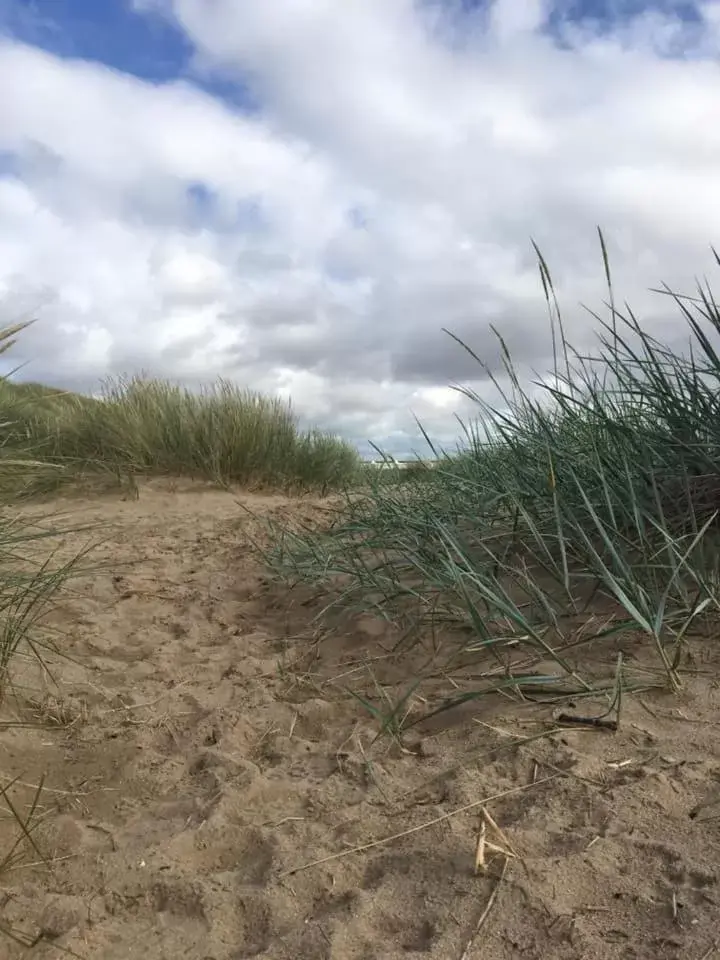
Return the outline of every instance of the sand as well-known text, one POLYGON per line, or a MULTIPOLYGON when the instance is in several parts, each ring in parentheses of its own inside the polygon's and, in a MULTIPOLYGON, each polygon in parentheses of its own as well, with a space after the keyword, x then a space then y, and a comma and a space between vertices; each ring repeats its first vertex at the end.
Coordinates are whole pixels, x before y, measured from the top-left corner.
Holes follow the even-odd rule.
MULTIPOLYGON (((247 543, 263 531, 238 504, 239 499, 259 515, 318 520, 327 503, 146 483, 136 501, 112 496, 31 507, 37 516, 51 508, 105 524, 94 559, 108 566, 65 592, 49 620, 69 661, 55 660, 52 682, 21 689, 3 712, 35 724, 0 730, 0 774, 19 778, 10 795, 23 810, 44 776, 37 843, 51 863, 42 865, 33 851, 0 878, 0 922, 38 941, 29 955, 39 960, 70 955, 97 960, 240 960, 244 958, 379 960, 401 958, 589 960, 710 960, 720 957, 720 648, 715 636, 693 647, 694 667, 679 695, 653 694, 627 700, 619 732, 572 728, 513 747, 513 739, 544 731, 552 714, 547 705, 521 711, 508 701, 465 710, 411 730, 404 749, 386 739, 374 742, 378 727, 345 688, 368 690, 392 659, 393 629, 373 617, 340 618, 329 629, 312 622, 323 598, 270 584, 247 543), (483 802, 499 832, 485 820, 486 869, 474 869, 483 802)), ((0 850, 7 850, 17 828, 2 810, 0 850)), ((0 957, 25 957, 25 950, 0 935, 0 957)), ((88 540, 88 534, 68 535, 62 549, 70 553, 88 540)))

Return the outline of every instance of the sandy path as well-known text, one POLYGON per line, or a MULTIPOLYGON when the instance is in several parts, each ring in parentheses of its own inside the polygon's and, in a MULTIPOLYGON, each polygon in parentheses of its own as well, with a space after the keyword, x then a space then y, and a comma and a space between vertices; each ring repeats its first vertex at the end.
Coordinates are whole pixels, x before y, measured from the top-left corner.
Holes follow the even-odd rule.
MULTIPOLYGON (((56 959, 58 945, 87 960, 240 960, 244 958, 375 960, 406 958, 589 960, 710 960, 720 926, 720 802, 691 820, 690 810, 720 791, 720 703, 717 644, 696 651, 698 671, 680 698, 656 697, 628 704, 619 734, 574 730, 510 751, 504 729, 527 734, 539 729, 528 716, 493 714, 491 730, 466 714, 450 728, 428 730, 413 739, 417 753, 371 743, 377 729, 331 677, 360 668, 364 656, 381 651, 389 629, 366 618, 343 624, 314 648, 317 657, 301 676, 295 663, 318 637, 310 622, 313 605, 264 582, 246 544, 256 529, 229 493, 145 486, 137 502, 110 498, 61 506, 107 525, 95 556, 113 567, 74 587, 51 617, 75 663, 57 664, 60 689, 37 702, 27 693, 22 710, 40 724, 0 731, 0 774, 33 785, 46 774, 39 842, 55 859, 50 869, 25 864, 0 879, 0 921, 41 937, 31 956, 56 959), (498 881, 498 863, 479 876, 474 871, 478 807, 422 827, 452 811, 508 791, 488 808, 521 858, 510 862, 486 922, 473 934, 498 881), (354 853, 350 848, 418 827, 400 839, 354 853), (298 866, 340 853, 335 859, 291 874, 298 866)), ((242 495, 246 503, 263 514, 317 516, 317 503, 242 495)), ((26 955, 0 937, 0 958, 26 955)), ((0 841, 6 848, 14 828, 3 816, 0 841)), ((32 788, 15 786, 15 802, 27 804, 32 788)), ((69 537, 69 551, 88 538, 69 537)))

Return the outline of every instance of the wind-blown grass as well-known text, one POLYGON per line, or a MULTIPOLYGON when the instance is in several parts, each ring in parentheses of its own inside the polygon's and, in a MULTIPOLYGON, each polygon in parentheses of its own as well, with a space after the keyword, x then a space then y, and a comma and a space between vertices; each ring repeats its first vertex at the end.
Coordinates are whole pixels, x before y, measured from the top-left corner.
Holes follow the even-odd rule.
POLYGON ((32 385, 0 384, 0 414, 8 426, 4 451, 7 457, 31 455, 48 467, 43 479, 47 487, 78 477, 176 476, 207 480, 223 484, 244 484, 297 488, 338 488, 354 480, 361 466, 357 452, 348 444, 320 431, 302 431, 285 402, 240 389, 224 380, 198 394, 166 381, 136 378, 107 382, 101 400, 32 385))
MULTIPOLYGON (((25 458, 19 457, 10 440, 15 425, 3 418, 0 423, 0 482, 0 505, 0 705, 10 677, 10 664, 18 655, 27 653, 41 660, 44 643, 43 634, 37 630, 38 624, 53 597, 77 567, 80 556, 64 562, 53 562, 54 541, 67 530, 56 529, 49 516, 40 523, 33 523, 19 515, 8 499, 6 482, 9 475, 16 484, 31 485, 46 468, 28 439, 24 446, 25 458), (49 550, 41 549, 47 541, 49 550)), ((28 324, 20 324, 0 330, 0 354, 4 353, 14 345, 16 337, 28 324)), ((7 380, 0 379, 0 391, 7 388, 7 380)), ((30 403, 37 394, 27 398, 30 403)))
POLYGON ((694 630, 719 611, 719 556, 716 519, 720 501, 720 354, 720 311, 710 290, 701 286, 693 299, 660 290, 687 325, 692 348, 680 353, 652 338, 629 308, 617 309, 604 241, 600 236, 609 296, 607 321, 597 315, 597 348, 591 357, 580 354, 568 341, 547 265, 538 251, 540 275, 549 311, 555 362, 551 377, 524 385, 499 334, 506 377, 496 378, 475 355, 480 375, 494 379, 503 401, 493 407, 470 390, 462 391, 477 404, 478 418, 466 425, 467 449, 428 472, 392 484, 370 476, 365 494, 348 496, 342 514, 329 532, 296 534, 275 529, 277 544, 266 560, 279 577, 325 583, 333 587, 335 600, 395 620, 408 614, 455 639, 446 640, 441 667, 435 655, 431 674, 446 677, 448 699, 438 707, 502 690, 508 696, 582 697, 603 692, 615 703, 623 686, 679 685, 684 648, 694 630), (656 666, 635 674, 621 664, 628 633, 644 636, 654 652, 656 666), (454 671, 471 663, 475 680, 455 695, 454 671), (590 644, 607 648, 606 668, 597 670, 585 656, 590 644))
MULTIPOLYGON (((0 705, 4 705, 8 691, 14 687, 14 665, 30 657, 45 667, 50 647, 56 653, 56 639, 43 629, 43 618, 59 589, 73 576, 82 572, 79 563, 85 552, 64 561, 55 559, 55 540, 69 531, 54 524, 52 516, 42 518, 42 523, 33 523, 18 514, 16 506, 10 502, 16 489, 28 489, 47 473, 47 468, 28 436, 22 446, 23 458, 17 445, 13 446, 10 436, 17 426, 3 416, 0 421, 0 705)), ((0 769, 0 818, 11 821, 16 829, 6 848, 0 850, 0 875, 17 866, 29 855, 42 860, 43 855, 33 835, 41 817, 39 802, 42 791, 42 781, 27 801, 23 784, 17 778, 9 779, 0 769)), ((21 324, 0 330, 0 354, 9 349, 25 325, 21 324)), ((20 944, 31 947, 35 941, 23 933, 0 923, 0 933, 20 944)), ((45 398, 41 391, 25 391, 22 399, 31 406, 33 402, 42 403, 45 398)), ((0 733, 22 721, 0 721, 0 733)), ((7 383, 0 380, 0 392, 7 391, 7 383)))

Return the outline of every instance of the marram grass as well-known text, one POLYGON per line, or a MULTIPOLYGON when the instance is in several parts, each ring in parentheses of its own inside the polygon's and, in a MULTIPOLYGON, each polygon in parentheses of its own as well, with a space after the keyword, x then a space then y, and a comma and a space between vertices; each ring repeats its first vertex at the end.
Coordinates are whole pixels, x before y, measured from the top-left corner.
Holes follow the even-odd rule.
MULTIPOLYGON (((31 487, 46 471, 42 450, 35 449, 31 437, 25 436, 22 443, 13 445, 11 438, 16 426, 8 417, 6 408, 0 420, 0 578, 0 707, 4 707, 18 690, 14 681, 14 666, 25 659, 31 658, 44 664, 49 653, 63 655, 56 636, 48 634, 43 628, 43 618, 57 593, 70 578, 84 572, 80 562, 88 551, 64 561, 54 558, 58 538, 70 531, 53 523, 53 516, 44 516, 41 524, 33 524, 20 514, 14 501, 14 491, 31 487)), ((19 778, 4 778, 0 769, 0 816, 11 821, 16 829, 6 849, 0 849, 0 875, 22 863, 27 856, 43 859, 44 853, 37 845, 34 834, 41 815, 42 779, 29 797, 19 778)), ((0 329, 0 354, 10 348, 25 325, 0 329)), ((34 941, 24 933, 0 923, 0 932, 14 942, 31 947, 34 941)), ((22 392, 23 403, 45 402, 44 391, 35 389, 22 392)), ((0 735, 19 720, 0 718, 0 735)), ((7 381, 0 382, 0 392, 5 395, 7 381)))
POLYGON ((101 399, 10 382, 0 383, 0 416, 7 426, 3 451, 7 465, 0 460, 0 472, 13 481, 12 459, 31 457, 47 467, 34 481, 49 488, 81 477, 168 476, 201 479, 224 484, 239 484, 278 488, 332 490, 354 482, 361 468, 358 454, 349 444, 322 432, 301 430, 289 407, 281 401, 241 389, 224 380, 198 394, 169 382, 137 377, 106 382, 101 399))
MULTIPOLYGON (((551 376, 529 386, 522 383, 499 333, 506 376, 496 380, 502 403, 492 407, 469 389, 465 394, 476 403, 477 417, 464 425, 467 448, 428 471, 411 472, 388 483, 381 470, 368 478, 363 496, 348 496, 340 517, 329 532, 294 533, 274 527, 275 547, 265 558, 280 578, 327 584, 329 601, 417 625, 433 638, 433 656, 422 677, 409 675, 397 702, 408 712, 407 694, 429 679, 447 695, 416 709, 415 715, 493 693, 517 699, 599 697, 617 707, 623 689, 661 685, 678 688, 689 640, 720 613, 720 556, 717 515, 720 502, 720 312, 710 289, 700 286, 694 298, 658 290, 685 326, 692 345, 682 353, 654 339, 629 308, 617 309, 604 241, 600 235, 608 292, 608 317, 595 316, 598 338, 592 356, 584 356, 569 343, 547 265, 538 251, 540 276, 548 308, 554 364, 551 376), (640 637, 650 648, 642 669, 631 669, 626 655, 640 637)), ((479 377, 494 378, 478 356, 479 377)))

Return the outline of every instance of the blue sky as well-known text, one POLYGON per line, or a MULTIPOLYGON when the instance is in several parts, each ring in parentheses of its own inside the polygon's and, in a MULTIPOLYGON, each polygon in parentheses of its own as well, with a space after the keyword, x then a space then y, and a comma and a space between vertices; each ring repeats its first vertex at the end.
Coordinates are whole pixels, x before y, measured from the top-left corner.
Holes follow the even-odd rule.
POLYGON ((190 76, 193 83, 240 109, 251 110, 255 107, 252 97, 240 79, 234 78, 230 81, 192 69, 194 46, 187 36, 170 17, 148 10, 140 10, 129 0, 4 0, 0 0, 0 31, 22 42, 33 45, 63 58, 78 58, 98 62, 152 83, 162 83, 190 76))
POLYGON ((447 385, 460 380, 493 397, 491 382, 440 331, 446 326, 471 342, 495 371, 501 359, 488 325, 500 326, 522 371, 547 369, 550 342, 529 237, 540 241, 570 307, 569 325, 580 347, 592 341, 592 324, 576 302, 598 303, 604 294, 594 229, 601 223, 609 240, 618 282, 659 328, 680 336, 674 320, 646 292, 662 279, 686 285, 712 265, 707 251, 720 217, 720 75, 720 2, 488 0, 345 0, 133 0, 0 0, 0 83, 13 94, 0 100, 0 289, 5 320, 32 313, 41 319, 17 348, 27 376, 92 390, 101 377, 142 370, 197 385, 220 376, 291 398, 302 417, 345 434, 364 448, 369 438, 403 454, 418 443, 415 414, 445 443, 457 436, 455 416, 473 412, 447 385))
POLYGON ((93 60, 153 82, 172 80, 186 72, 193 53, 192 44, 183 32, 167 18, 140 13, 124 0, 31 0, 23 2, 5 0, 1 7, 3 31, 20 41, 31 44, 63 57, 93 60))
MULTIPOLYGON (((93 60, 152 82, 163 82, 190 75, 196 83, 240 106, 252 106, 252 98, 241 82, 224 83, 219 79, 200 76, 192 68, 194 49, 192 41, 173 19, 158 11, 139 8, 129 0, 0 0, 0 28, 4 33, 63 57, 93 60)), ((649 11, 668 12, 690 25, 701 21, 697 3, 690 0, 562 0, 547 4, 544 29, 551 34, 559 20, 575 23, 590 21, 610 31, 619 22, 649 11)), ((464 0, 460 7, 470 14, 488 8, 486 0, 464 0)))

